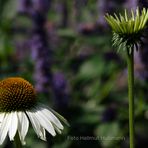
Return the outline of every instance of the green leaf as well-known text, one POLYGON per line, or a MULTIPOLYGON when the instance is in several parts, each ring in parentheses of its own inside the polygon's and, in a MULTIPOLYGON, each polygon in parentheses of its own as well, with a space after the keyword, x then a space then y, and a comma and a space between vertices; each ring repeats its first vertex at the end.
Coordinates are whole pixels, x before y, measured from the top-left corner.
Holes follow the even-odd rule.
POLYGON ((57 30, 59 31, 57 32, 60 37, 74 38, 77 36, 76 32, 75 32, 71 29, 59 29, 61 30, 57 30))
POLYGON ((16 15, 18 6, 19 0, 9 0, 5 5, 3 12, 3 18, 6 19, 11 19, 15 17, 16 15))
POLYGON ((120 131, 119 126, 117 122, 113 122, 109 123, 105 123, 101 125, 97 128, 97 136, 99 137, 100 141, 104 147, 108 147, 110 146, 117 141, 117 140, 120 136, 120 132, 118 131, 120 131))
POLYGON ((95 78, 96 77, 100 76, 104 68, 104 64, 102 60, 97 57, 98 58, 91 59, 87 61, 83 64, 81 65, 78 77, 81 79, 86 79, 86 80, 95 78))

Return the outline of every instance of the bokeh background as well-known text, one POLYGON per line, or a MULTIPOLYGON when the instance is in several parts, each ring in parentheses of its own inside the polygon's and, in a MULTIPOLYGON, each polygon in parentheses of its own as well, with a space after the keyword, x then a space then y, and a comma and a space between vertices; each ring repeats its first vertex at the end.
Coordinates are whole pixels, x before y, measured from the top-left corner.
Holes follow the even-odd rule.
MULTIPOLYGON (((135 9, 138 5, 140 9, 144 7, 148 8, 148 0, 114 0, 110 1, 106 0, 0 0, 0 79, 13 76, 19 76, 25 78, 33 84, 38 94, 39 101, 48 105, 65 117, 69 121, 70 127, 65 127, 63 134, 52 137, 47 132, 47 142, 41 141, 36 135, 32 128, 30 128, 26 138, 27 143, 26 148, 83 148, 128 148, 128 109, 127 86, 127 75, 126 60, 124 52, 117 53, 113 47, 111 41, 112 37, 111 30, 104 19, 105 12, 110 14, 122 12, 125 8, 129 10, 135 9)), ((148 148, 148 56, 148 38, 145 38, 143 46, 135 54, 135 106, 136 144, 136 148, 148 148)), ((14 145, 8 139, 1 148, 10 148, 14 145)))

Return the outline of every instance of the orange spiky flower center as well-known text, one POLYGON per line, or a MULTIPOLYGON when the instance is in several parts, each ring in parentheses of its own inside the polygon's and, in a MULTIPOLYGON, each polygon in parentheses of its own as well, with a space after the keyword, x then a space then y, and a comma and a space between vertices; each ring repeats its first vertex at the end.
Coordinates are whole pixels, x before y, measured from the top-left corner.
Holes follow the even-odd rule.
POLYGON ((0 82, 0 112, 4 112, 19 111, 23 111, 28 110, 32 108, 36 105, 36 94, 34 89, 32 85, 26 80, 22 78, 18 77, 9 77, 11 78, 7 78, 1 81, 0 82))

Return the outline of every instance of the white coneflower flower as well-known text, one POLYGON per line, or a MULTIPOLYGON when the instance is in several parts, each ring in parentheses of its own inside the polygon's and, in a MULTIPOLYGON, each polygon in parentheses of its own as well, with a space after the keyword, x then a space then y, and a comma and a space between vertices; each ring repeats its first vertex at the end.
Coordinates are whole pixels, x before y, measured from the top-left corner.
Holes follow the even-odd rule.
POLYGON ((53 136, 57 135, 56 134, 55 130, 56 131, 60 134, 62 129, 63 131, 63 126, 57 117, 59 117, 62 121, 66 122, 66 121, 63 117, 53 110, 42 105, 38 105, 37 103, 36 94, 34 89, 32 85, 27 81, 22 78, 18 77, 11 77, 0 81, 0 146, 5 141, 7 134, 12 142, 13 141, 16 134, 18 132, 20 140, 24 145, 25 143, 25 138, 28 131, 29 125, 29 121, 30 119, 31 124, 39 138, 43 140, 46 140, 45 130, 46 130, 53 136))

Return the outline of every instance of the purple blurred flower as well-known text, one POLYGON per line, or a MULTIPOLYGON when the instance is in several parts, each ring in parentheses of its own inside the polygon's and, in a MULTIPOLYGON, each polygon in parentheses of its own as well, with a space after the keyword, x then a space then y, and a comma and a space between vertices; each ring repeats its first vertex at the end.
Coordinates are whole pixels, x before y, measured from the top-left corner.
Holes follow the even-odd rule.
POLYGON ((36 10, 41 13, 47 14, 48 11, 50 7, 51 0, 32 0, 33 5, 33 9, 36 10))
POLYGON ((103 122, 107 122, 115 120, 117 115, 117 110, 116 105, 113 104, 111 105, 105 109, 102 115, 102 120, 103 122))
POLYGON ((18 6, 18 13, 25 14, 26 14, 30 13, 32 6, 32 1, 30 0, 19 0, 18 3, 19 1, 18 6))
POLYGON ((53 76, 54 88, 57 90, 61 89, 65 89, 66 85, 66 81, 65 77, 63 73, 55 73, 53 76))
POLYGON ((63 73, 59 72, 58 72, 54 74, 53 73, 52 85, 53 85, 55 104, 58 108, 63 108, 67 107, 69 100, 68 102, 69 98, 69 90, 68 83, 63 73))
POLYGON ((19 0, 18 8, 18 12, 21 13, 25 14, 29 14, 33 11, 38 11, 38 12, 43 14, 44 12, 44 15, 47 15, 47 13, 50 7, 51 0, 19 0))
POLYGON ((32 22, 31 35, 31 41, 29 41, 31 50, 31 56, 35 63, 34 67, 34 71, 35 89, 39 92, 43 92, 49 95, 49 90, 53 90, 54 99, 56 107, 60 108, 62 107, 66 107, 68 103, 69 95, 68 87, 66 79, 63 73, 57 73, 53 74, 51 68, 53 64, 53 51, 51 50, 51 46, 49 45, 49 41, 50 39, 47 33, 45 26, 47 22, 47 16, 50 5, 51 0, 21 0, 20 2, 22 10, 22 12, 26 13, 29 18, 30 18, 32 22))
POLYGON ((110 61, 114 61, 118 63, 121 63, 122 62, 120 58, 115 52, 110 51, 105 53, 104 52, 104 56, 105 60, 110 61))

